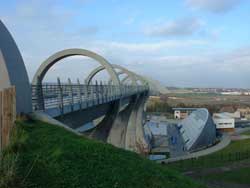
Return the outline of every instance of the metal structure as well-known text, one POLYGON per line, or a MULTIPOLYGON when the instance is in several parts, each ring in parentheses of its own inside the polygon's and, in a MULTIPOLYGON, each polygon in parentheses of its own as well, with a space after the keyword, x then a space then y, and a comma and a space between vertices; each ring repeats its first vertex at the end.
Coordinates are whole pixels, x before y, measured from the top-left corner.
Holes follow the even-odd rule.
POLYGON ((79 110, 81 110, 98 105, 111 102, 116 100, 128 98, 128 97, 148 91, 147 85, 140 85, 136 86, 132 85, 123 85, 119 86, 111 85, 104 85, 101 83, 94 85, 73 84, 71 83, 62 85, 59 78, 57 84, 50 84, 32 85, 32 101, 33 111, 43 111, 50 115, 50 116, 55 117, 62 115, 79 110))
POLYGON ((216 128, 214 123, 207 109, 205 109, 201 108, 194 111, 186 118, 179 123, 178 126, 179 129, 184 142, 185 148, 189 151, 195 151, 200 149, 205 148, 215 143, 216 137, 216 128))

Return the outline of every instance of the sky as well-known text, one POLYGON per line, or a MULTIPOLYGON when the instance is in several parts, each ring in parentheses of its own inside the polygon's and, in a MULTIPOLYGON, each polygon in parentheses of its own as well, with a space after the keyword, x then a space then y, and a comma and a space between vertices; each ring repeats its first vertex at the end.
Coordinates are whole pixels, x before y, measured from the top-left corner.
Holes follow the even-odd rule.
MULTIPOLYGON (((250 0, 157 0, 153 1, 137 0, 73 0, 69 1, 63 0, 9 0, 0 2, 0 17, 12 34, 23 56, 30 79, 32 78, 40 64, 51 55, 57 51, 69 48, 82 48, 94 51, 107 59, 110 63, 122 65, 131 70, 159 81, 166 86, 189 87, 227 87, 250 88, 250 0)), ((82 79, 97 63, 89 59, 79 58, 65 59, 62 63, 56 65, 45 78, 54 82, 58 76, 63 79, 70 77, 74 80, 78 78, 82 79)))

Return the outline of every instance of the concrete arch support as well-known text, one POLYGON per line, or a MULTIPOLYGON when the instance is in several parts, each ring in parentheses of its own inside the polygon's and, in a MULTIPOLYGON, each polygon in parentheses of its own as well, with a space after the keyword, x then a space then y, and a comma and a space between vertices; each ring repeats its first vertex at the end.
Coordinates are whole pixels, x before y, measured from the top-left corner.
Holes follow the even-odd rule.
POLYGON ((148 153, 149 151, 149 145, 146 140, 145 137, 143 127, 143 121, 144 115, 143 117, 145 103, 147 98, 147 96, 137 96, 136 103, 135 101, 134 107, 130 116, 128 124, 127 129, 125 144, 125 149, 132 150, 130 151, 135 151, 139 153, 148 153))
MULTIPOLYGON (((112 65, 112 66, 115 70, 115 68, 121 70, 121 71, 116 74, 119 75, 124 73, 128 75, 126 76, 132 80, 132 84, 134 85, 138 85, 136 83, 136 78, 135 74, 123 67, 119 65, 113 64, 112 65)), ((88 76, 85 81, 86 84, 89 85, 96 74, 106 69, 104 68, 106 67, 100 66, 98 67, 91 72, 88 76)), ((111 81, 113 81, 112 79, 111 81)))
POLYGON ((120 82, 117 74, 114 70, 110 63, 105 59, 101 56, 93 52, 84 49, 80 49, 74 48, 76 49, 68 49, 58 52, 51 56, 46 60, 42 63, 35 75, 33 79, 32 84, 36 85, 37 84, 41 83, 44 77, 47 72, 54 64, 58 62, 62 59, 73 56, 84 56, 92 58, 98 62, 106 69, 110 76, 114 85, 120 85, 120 82))
POLYGON ((31 98, 31 90, 27 73, 21 54, 15 42, 10 33, 3 23, 2 23, 0 19, 0 90, 1 90, 7 87, 14 86, 16 87, 16 109, 18 114, 23 113, 28 113, 32 111, 31 98))
POLYGON ((134 106, 134 101, 133 103, 134 98, 132 98, 130 103, 129 104, 124 110, 120 111, 115 120, 111 129, 108 137, 107 142, 117 147, 121 148, 125 148, 125 144, 127 128, 129 119, 130 116, 134 106))

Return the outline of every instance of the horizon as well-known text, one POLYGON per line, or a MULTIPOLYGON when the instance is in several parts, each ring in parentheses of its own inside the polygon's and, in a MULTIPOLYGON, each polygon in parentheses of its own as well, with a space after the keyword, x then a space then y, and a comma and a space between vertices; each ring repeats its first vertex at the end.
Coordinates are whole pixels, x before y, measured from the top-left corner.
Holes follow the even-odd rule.
MULTIPOLYGON (((67 48, 84 48, 100 54, 111 63, 122 65, 139 74, 148 76, 159 81, 165 86, 169 85, 177 87, 224 88, 250 88, 250 25, 248 19, 250 15, 250 1, 244 0, 189 0, 148 2, 140 1, 125 1, 113 0, 106 2, 96 0, 54 1, 23 1, 11 0, 0 3, 1 19, 13 35, 22 54, 29 75, 30 81, 41 63, 55 52, 67 48)), ((72 66, 66 61, 49 72, 48 80, 56 81, 57 76, 67 80, 63 72, 67 71, 72 79, 81 78, 93 66, 87 65, 72 66)), ((74 65, 78 64, 83 59, 73 58, 74 65)))

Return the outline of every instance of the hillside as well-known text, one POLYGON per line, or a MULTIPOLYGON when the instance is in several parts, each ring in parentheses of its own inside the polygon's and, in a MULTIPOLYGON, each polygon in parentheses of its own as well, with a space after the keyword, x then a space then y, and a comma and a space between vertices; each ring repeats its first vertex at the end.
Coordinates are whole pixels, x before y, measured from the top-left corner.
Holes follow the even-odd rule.
POLYGON ((24 187, 68 187, 109 188, 113 187, 120 188, 127 188, 131 187, 136 188, 140 187, 157 188, 165 187, 172 188, 198 188, 203 187, 198 184, 174 171, 150 161, 134 153, 116 148, 110 145, 88 139, 83 137, 77 136, 58 127, 40 122, 28 121, 30 122, 18 122, 17 125, 22 132, 22 136, 19 138, 21 145, 19 152, 17 163, 17 175, 24 183, 24 187))

